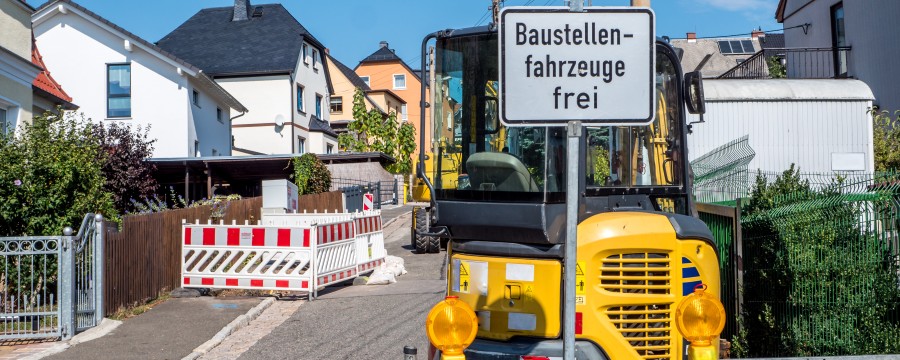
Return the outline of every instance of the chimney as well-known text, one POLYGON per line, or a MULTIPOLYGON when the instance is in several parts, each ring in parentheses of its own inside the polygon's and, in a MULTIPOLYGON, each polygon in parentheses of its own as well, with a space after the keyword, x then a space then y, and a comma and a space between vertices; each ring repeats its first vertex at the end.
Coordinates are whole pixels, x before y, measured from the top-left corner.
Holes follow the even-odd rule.
POLYGON ((388 48, 389 45, 387 41, 381 41, 380 44, 380 48, 388 48))
POLYGON ((695 32, 689 32, 686 34, 688 42, 692 43, 697 41, 696 33, 695 32))
POLYGON ((651 0, 631 0, 631 6, 634 7, 651 7, 651 0))
POLYGON ((325 48, 324 50, 325 54, 330 54, 330 50, 329 48, 325 48))
POLYGON ((761 37, 765 37, 765 33, 763 31, 759 30, 753 30, 751 33, 751 37, 755 39, 757 39, 761 37))
POLYGON ((249 20, 250 10, 251 6, 250 4, 250 0, 235 0, 233 12, 233 17, 232 21, 242 21, 249 20))

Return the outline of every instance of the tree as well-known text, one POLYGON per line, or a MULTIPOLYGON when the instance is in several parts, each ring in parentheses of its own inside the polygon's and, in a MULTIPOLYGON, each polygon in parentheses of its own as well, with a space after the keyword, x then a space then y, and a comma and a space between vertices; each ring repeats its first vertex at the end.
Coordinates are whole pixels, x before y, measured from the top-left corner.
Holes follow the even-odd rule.
POLYGON ((396 159, 396 163, 389 166, 387 170, 393 173, 406 174, 412 172, 412 163, 411 154, 416 150, 415 137, 415 127, 408 122, 398 123, 396 112, 391 111, 386 115, 376 109, 366 109, 365 98, 361 89, 357 88, 353 100, 353 121, 348 124, 349 133, 341 134, 339 138, 339 145, 342 150, 358 152, 381 152, 396 159))
POLYGON ((309 153, 293 159, 294 172, 293 177, 293 181, 298 187, 298 195, 316 194, 330 191, 331 185, 331 174, 327 167, 317 158, 315 154, 309 153))
POLYGON ((118 215, 114 205, 113 194, 107 189, 103 169, 107 156, 87 120, 70 114, 60 118, 48 113, 34 118, 33 123, 20 125, 18 136, 12 134, 0 135, 0 193, 0 235, 11 236, 42 236, 61 235, 64 227, 78 228, 85 214, 90 212, 99 213, 110 219, 116 219, 118 215))
POLYGON ((900 170, 900 110, 895 112, 893 119, 888 111, 879 111, 876 107, 868 111, 873 117, 874 124, 873 143, 876 171, 900 170))
POLYGON ((106 160, 103 167, 103 172, 106 179, 105 189, 113 194, 114 202, 117 210, 121 213, 128 213, 137 210, 135 206, 135 199, 147 199, 157 192, 158 185, 153 176, 156 166, 146 160, 152 157, 154 140, 149 139, 149 128, 133 127, 116 123, 100 123, 92 125, 94 134, 106 155, 106 160))

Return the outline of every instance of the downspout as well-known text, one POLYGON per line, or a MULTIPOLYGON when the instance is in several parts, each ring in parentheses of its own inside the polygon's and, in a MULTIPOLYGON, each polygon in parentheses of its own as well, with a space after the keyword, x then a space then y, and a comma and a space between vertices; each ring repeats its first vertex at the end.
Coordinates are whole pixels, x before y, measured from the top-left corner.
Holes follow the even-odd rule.
MULTIPOLYGON (((296 86, 295 83, 294 71, 289 76, 289 91, 295 95, 291 97, 293 103, 289 103, 289 110, 291 115, 291 140, 290 138, 291 146, 291 155, 296 153, 295 133, 295 129, 296 111, 294 111, 294 104, 296 104, 296 96, 300 95, 295 93, 296 86)), ((304 56, 306 54, 301 54, 304 56)))
POLYGON ((229 129, 229 137, 231 141, 230 142, 231 146, 229 147, 232 149, 231 153, 233 157, 234 145, 233 124, 234 120, 243 116, 246 115, 247 111, 243 111, 238 115, 230 118, 229 129))

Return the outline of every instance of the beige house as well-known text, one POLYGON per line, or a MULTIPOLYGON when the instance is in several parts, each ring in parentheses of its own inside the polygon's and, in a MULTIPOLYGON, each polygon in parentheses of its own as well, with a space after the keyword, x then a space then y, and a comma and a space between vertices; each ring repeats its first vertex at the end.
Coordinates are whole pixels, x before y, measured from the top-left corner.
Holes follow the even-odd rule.
POLYGON ((330 99, 331 126, 339 133, 346 132, 347 126, 353 119, 353 101, 356 89, 362 89, 367 110, 375 109, 386 115, 392 112, 396 114, 399 122, 405 102, 400 96, 388 89, 373 89, 351 69, 328 54, 326 54, 327 65, 334 91, 330 99))
POLYGON ((6 132, 15 129, 17 125, 31 120, 33 112, 33 97, 32 84, 42 69, 31 61, 32 51, 31 18, 34 9, 21 0, 0 0, 0 56, 0 131, 6 132))

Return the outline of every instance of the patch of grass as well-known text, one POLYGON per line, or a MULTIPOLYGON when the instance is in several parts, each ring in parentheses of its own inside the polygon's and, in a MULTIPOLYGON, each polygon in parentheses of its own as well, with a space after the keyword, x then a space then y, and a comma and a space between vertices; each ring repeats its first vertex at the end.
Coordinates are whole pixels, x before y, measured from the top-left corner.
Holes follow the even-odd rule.
POLYGON ((129 307, 121 307, 112 315, 108 318, 115 320, 123 320, 140 315, 148 311, 154 307, 166 301, 170 298, 170 291, 166 290, 163 290, 154 298, 149 299, 142 304, 135 303, 135 304, 129 307))

